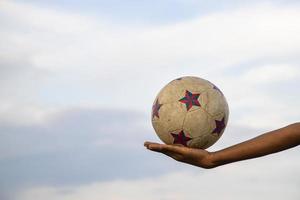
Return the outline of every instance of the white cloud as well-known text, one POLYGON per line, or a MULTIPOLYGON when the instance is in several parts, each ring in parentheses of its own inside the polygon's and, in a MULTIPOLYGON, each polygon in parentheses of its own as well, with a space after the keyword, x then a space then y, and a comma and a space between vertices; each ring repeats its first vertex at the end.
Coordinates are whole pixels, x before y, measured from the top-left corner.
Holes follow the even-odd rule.
POLYGON ((275 64, 271 65, 254 66, 242 72, 237 76, 220 77, 222 85, 226 90, 225 94, 227 94, 230 104, 234 114, 240 115, 232 121, 235 125, 248 126, 254 128, 268 128, 266 129, 278 128, 298 120, 299 113, 296 108, 300 106, 298 102, 285 97, 298 95, 294 93, 294 89, 289 89, 296 87, 291 83, 300 81, 300 71, 297 66, 285 64, 286 65, 275 64), (279 91, 278 86, 284 85, 284 90, 279 91))
POLYGON ((5 102, 2 99, 1 103, 0 108, 1 115, 0 116, 1 123, 4 124, 26 125, 29 125, 45 123, 48 121, 49 117, 58 112, 59 110, 57 109, 48 107, 46 108, 40 106, 34 105, 30 106, 30 105, 23 106, 25 105, 15 103, 5 102))
MULTIPOLYGON (((300 98, 294 91, 287 90, 274 98, 277 88, 272 88, 273 84, 284 83, 288 84, 299 79, 300 25, 300 6, 277 6, 270 4, 259 4, 215 13, 174 24, 147 27, 124 24, 113 24, 98 18, 76 14, 69 11, 57 10, 36 6, 29 3, 19 3, 11 1, 1 1, 0 6, 1 17, 0 22, 0 52, 1 60, 9 60, 0 66, 1 80, 0 118, 2 123, 31 124, 49 122, 49 116, 71 107, 97 108, 102 107, 124 108, 149 112, 155 95, 162 86, 175 77, 192 74, 206 78, 217 84, 223 91, 230 103, 231 115, 230 123, 257 128, 275 128, 299 119, 299 101, 288 100, 283 96, 294 96, 300 98)), ((197 199, 201 198, 214 199, 299 199, 297 172, 299 168, 298 156, 289 157, 281 156, 280 159, 269 158, 264 160, 232 165, 209 171, 180 172, 150 179, 104 182, 71 187, 36 186, 23 191, 15 199, 65 199, 69 200, 80 199, 186 199, 197 199), (185 186, 178 185, 179 181, 185 186)), ((239 135, 231 135, 227 131, 226 136, 234 140, 249 136, 244 127, 239 135)), ((110 141, 94 140, 95 144, 100 147, 107 145, 110 141)), ((7 143, 11 153, 20 150, 7 143)), ((66 145, 57 134, 58 145, 66 145)), ((37 142, 43 149, 46 144, 37 142)), ((53 135, 49 133, 48 137, 53 140, 53 135)), ((8 137, 14 145, 14 138, 8 137)), ((7 152, 3 147, 2 156, 7 152)), ((214 148, 223 143, 218 142, 214 148)), ((43 136, 40 139, 47 143, 43 136)), ((59 133, 55 129, 51 133, 59 133)))
POLYGON ((300 197, 300 193, 298 189, 299 181, 296 177, 299 177, 299 169, 300 163, 296 151, 291 150, 279 156, 272 156, 242 163, 237 163, 210 170, 192 169, 188 171, 175 172, 156 177, 134 180, 120 180, 105 182, 97 182, 90 184, 78 186, 62 187, 43 186, 30 188, 19 193, 15 199, 30 200, 34 198, 49 200, 66 200, 87 199, 91 200, 96 199, 118 200, 153 199, 169 200, 190 199, 223 199, 227 200, 248 199, 258 199, 256 200, 269 199, 279 200, 284 199, 295 200, 300 197))
POLYGON ((72 34, 72 35, 84 32, 86 30, 91 26, 90 21, 92 19, 87 19, 83 16, 75 13, 68 13, 64 14, 63 10, 58 11, 51 9, 44 9, 25 3, 15 2, 7 0, 4 0, 0 2, 1 7, 1 11, 5 16, 9 17, 9 20, 14 23, 16 29, 20 28, 24 29, 28 28, 32 30, 33 32, 38 31, 42 31, 54 33, 59 34, 72 34), (22 25, 21 27, 17 25, 22 25))
MULTIPOLYGON (((270 4, 259 4, 210 14, 190 20, 172 24, 147 27, 136 26, 123 24, 112 24, 108 21, 89 16, 83 16, 79 14, 8 1, 3 1, 0 10, 5 17, 1 21, 4 25, 1 40, 2 50, 16 56, 26 56, 29 63, 37 69, 47 70, 48 75, 33 85, 24 87, 25 91, 32 90, 30 104, 35 105, 40 108, 77 106, 112 107, 135 109, 149 112, 152 102, 157 91, 170 80, 178 76, 191 74, 203 77, 217 83, 220 88, 224 88, 225 94, 230 101, 230 108, 239 113, 246 113, 240 108, 249 107, 259 110, 251 117, 265 123, 262 116, 266 112, 259 107, 266 101, 273 101, 270 95, 275 89, 268 91, 258 88, 256 83, 263 85, 281 81, 289 81, 296 78, 299 74, 297 58, 300 51, 300 16, 299 7, 285 6, 278 6, 270 4), (233 71, 231 66, 235 66, 262 59, 266 64, 248 67, 245 72, 233 71), (138 98, 140 101, 131 101, 138 98)), ((12 103, 25 107, 29 104, 13 98, 13 93, 7 99, 13 99, 12 103)), ((268 111, 283 106, 275 102, 265 106, 268 111)), ((276 121, 287 123, 292 118, 277 116, 276 121)), ((6 87, 13 91, 17 88, 12 77, 11 85, 6 87)), ((244 125, 249 121, 247 117, 240 117, 232 120, 243 120, 244 125)), ((300 104, 294 103, 293 108, 300 104)), ((287 95, 292 95, 290 91, 287 95)))
POLYGON ((128 28, 124 25, 108 23, 98 19, 31 6, 25 4, 7 3, 1 9, 15 20, 18 25, 22 25, 30 34, 15 33, 23 40, 28 41, 28 46, 32 46, 36 51, 31 55, 37 66, 60 70, 64 68, 72 69, 81 68, 92 70, 98 72, 103 69, 113 72, 117 68, 124 68, 128 70, 139 71, 138 68, 152 67, 156 68, 167 67, 177 67, 190 66, 195 70, 195 66, 211 67, 213 70, 222 66, 225 67, 256 58, 283 56, 295 53, 300 47, 300 40, 298 36, 300 31, 298 8, 288 7, 278 7, 268 4, 239 9, 231 12, 222 12, 198 18, 192 20, 164 26, 150 27, 132 27, 128 28))
MULTIPOLYGON (((283 57, 298 52, 300 48, 300 40, 298 36, 300 29, 299 13, 297 9, 291 8, 285 9, 268 5, 255 7, 245 8, 231 12, 226 12, 208 15, 203 17, 192 20, 170 25, 146 28, 144 27, 131 27, 131 29, 127 29, 123 26, 113 25, 102 26, 103 22, 96 22, 80 34, 76 33, 63 37, 58 37, 56 45, 53 49, 42 51, 34 56, 35 65, 51 68, 55 67, 64 68, 70 68, 74 69, 74 60, 77 67, 98 71, 104 69, 109 72, 102 72, 103 75, 114 75, 114 70, 118 71, 123 68, 130 71, 143 72, 147 67, 146 71, 153 73, 153 69, 169 68, 173 69, 185 67, 188 72, 200 72, 196 67, 201 67, 201 72, 206 73, 208 66, 213 71, 222 67, 226 67, 250 60, 265 57, 270 57, 275 60, 278 56, 283 57), (68 43, 62 41, 64 41, 71 41, 68 43)), ((45 46, 49 46, 48 41, 45 46)), ((62 18, 62 21, 67 19, 62 18)))
POLYGON ((289 81, 300 77, 300 68, 298 67, 293 66, 289 65, 267 65, 263 66, 252 68, 245 73, 241 78, 243 80, 252 84, 260 84, 278 82, 285 81, 289 81))

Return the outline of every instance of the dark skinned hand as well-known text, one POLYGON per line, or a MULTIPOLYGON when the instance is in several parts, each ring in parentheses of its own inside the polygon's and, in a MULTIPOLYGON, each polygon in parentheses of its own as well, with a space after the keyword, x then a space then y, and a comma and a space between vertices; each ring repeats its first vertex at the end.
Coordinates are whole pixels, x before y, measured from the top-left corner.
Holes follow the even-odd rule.
POLYGON ((169 145, 150 142, 145 142, 144 145, 146 148, 152 151, 162 153, 180 162, 181 162, 193 165, 204 168, 212 168, 214 167, 212 161, 211 163, 211 158, 212 154, 206 150, 190 148, 182 146, 176 145, 169 145))

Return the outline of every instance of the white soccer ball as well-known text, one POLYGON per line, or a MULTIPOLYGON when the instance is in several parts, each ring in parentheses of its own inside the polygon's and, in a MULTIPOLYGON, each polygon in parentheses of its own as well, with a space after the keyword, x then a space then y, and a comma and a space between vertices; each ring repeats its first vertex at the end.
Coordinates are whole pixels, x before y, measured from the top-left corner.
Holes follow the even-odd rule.
POLYGON ((215 143, 222 135, 227 124, 229 115, 229 110, 227 102, 222 92, 212 83, 204 79, 190 76, 187 76, 173 80, 169 83, 160 91, 155 100, 152 107, 152 124, 157 134, 162 141, 167 144, 176 144, 194 148, 206 149, 215 143))

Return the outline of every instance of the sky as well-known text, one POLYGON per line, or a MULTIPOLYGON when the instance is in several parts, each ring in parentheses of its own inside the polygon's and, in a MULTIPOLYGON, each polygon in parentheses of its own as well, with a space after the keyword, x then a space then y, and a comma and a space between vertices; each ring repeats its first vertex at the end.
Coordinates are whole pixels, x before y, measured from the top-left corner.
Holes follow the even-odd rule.
POLYGON ((257 159, 232 164, 209 170, 201 169, 176 162, 164 156, 146 151, 142 145, 145 140, 160 142, 151 125, 150 112, 155 96, 164 85, 176 78, 188 75, 199 76, 212 82, 220 88, 228 101, 230 112, 228 127, 219 141, 207 150, 215 151, 246 140, 268 131, 299 121, 300 53, 300 2, 291 0, 283 1, 278 0, 244 1, 233 0, 223 1, 168 0, 136 1, 114 1, 28 0, 0 0, 0 199, 17 200, 49 199, 53 200, 102 199, 114 200, 157 199, 238 199, 299 199, 300 171, 299 148, 257 159))

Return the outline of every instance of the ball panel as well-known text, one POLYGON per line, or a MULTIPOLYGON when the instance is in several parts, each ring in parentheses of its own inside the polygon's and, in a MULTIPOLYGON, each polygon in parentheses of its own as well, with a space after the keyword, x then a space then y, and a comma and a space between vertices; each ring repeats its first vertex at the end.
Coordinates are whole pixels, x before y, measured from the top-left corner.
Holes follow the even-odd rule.
POLYGON ((207 149, 208 148, 214 144, 215 144, 215 143, 219 138, 220 137, 216 137, 210 134, 206 135, 201 138, 195 138, 195 148, 207 149), (197 144, 197 143, 201 144, 201 141, 203 145, 202 146, 198 145, 197 144), (203 141, 205 142, 202 142, 203 141))
POLYGON ((190 141, 189 140, 188 146, 192 148, 196 148, 203 149, 207 148, 208 144, 209 144, 209 140, 207 136, 205 135, 202 136, 194 138, 190 141))
POLYGON ((198 110, 191 111, 186 114, 185 120, 183 124, 183 130, 188 133, 194 138, 202 136, 208 134, 212 132, 214 127, 214 120, 202 109, 196 109, 198 110))
POLYGON ((216 116, 220 114, 221 113, 225 113, 223 114, 228 115, 229 111, 228 113, 229 110, 227 102, 225 98, 218 90, 214 89, 210 89, 206 91, 200 96, 200 100, 202 103, 202 107, 212 116, 216 116))
POLYGON ((175 79, 169 83, 161 90, 157 96, 161 104, 165 104, 177 102, 181 97, 181 94, 185 92, 185 90, 184 85, 180 82, 182 81, 178 80, 175 79))
POLYGON ((215 137, 211 135, 207 134, 209 135, 205 135, 201 137, 193 138, 189 144, 190 145, 189 147, 193 148, 206 149, 213 145, 219 138, 220 137, 215 137))
POLYGON ((227 112, 221 112, 213 116, 212 117, 217 120, 222 120, 224 116, 225 120, 225 124, 227 124, 229 116, 229 112, 225 113, 227 112))
POLYGON ((156 119, 166 127, 168 132, 169 132, 182 129, 183 124, 185 116, 187 112, 185 106, 179 102, 175 102, 173 103, 163 104, 160 109, 159 114, 159 119, 156 119))
POLYGON ((186 90, 188 90, 193 93, 201 93, 209 89, 212 89, 213 87, 213 85, 208 81, 204 79, 203 79, 196 77, 188 76, 186 77, 182 77, 181 81, 184 86, 185 86, 186 90))
POLYGON ((173 138, 170 134, 168 130, 168 126, 165 126, 168 124, 162 123, 158 120, 156 121, 152 121, 152 124, 156 133, 161 140, 166 144, 172 144, 173 142, 173 138))

